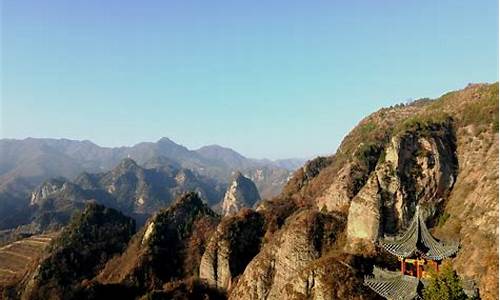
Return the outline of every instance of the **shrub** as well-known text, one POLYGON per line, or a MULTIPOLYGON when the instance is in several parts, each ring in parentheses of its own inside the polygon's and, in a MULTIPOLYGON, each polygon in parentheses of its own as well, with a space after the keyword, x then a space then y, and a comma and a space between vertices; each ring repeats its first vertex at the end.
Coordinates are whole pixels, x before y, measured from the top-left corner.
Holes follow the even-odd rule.
POLYGON ((445 262, 442 266, 439 274, 432 270, 429 271, 431 275, 428 281, 428 286, 424 289, 423 294, 425 300, 440 300, 444 299, 453 300, 464 300, 468 299, 462 287, 462 281, 453 269, 450 262, 445 262))

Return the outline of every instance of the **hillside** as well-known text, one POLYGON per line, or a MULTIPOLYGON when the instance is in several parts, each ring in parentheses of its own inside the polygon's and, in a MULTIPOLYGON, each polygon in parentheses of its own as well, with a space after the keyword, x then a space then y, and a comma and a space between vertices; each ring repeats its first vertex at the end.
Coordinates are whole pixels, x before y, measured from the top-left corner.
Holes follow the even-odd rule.
MULTIPOLYGON (((381 299, 363 284, 364 276, 371 274, 375 265, 390 269, 398 269, 398 260, 378 246, 377 239, 396 235, 404 231, 415 214, 417 204, 422 208, 424 221, 433 234, 442 241, 459 241, 459 254, 451 259, 451 264, 461 278, 477 285, 481 299, 498 299, 498 84, 471 84, 462 90, 448 93, 435 100, 421 99, 408 104, 382 109, 366 117, 345 137, 335 155, 315 158, 297 170, 277 197, 261 201, 255 210, 247 208, 220 218, 201 201, 197 194, 189 193, 178 198, 172 206, 161 210, 148 221, 113 258, 108 255, 90 272, 73 275, 84 280, 77 291, 86 299, 96 299, 111 295, 129 299, 243 299, 381 299)), ((26 290, 21 284, 17 289, 26 290)))
MULTIPOLYGON (((46 181, 32 192, 29 201, 24 207, 18 204, 20 212, 17 218, 12 210, 3 212, 0 216, 9 216, 0 223, 2 229, 23 225, 15 230, 18 231, 37 233, 46 230, 55 230, 68 223, 72 214, 83 209, 85 203, 92 200, 107 206, 117 209, 126 214, 135 218, 141 226, 149 216, 172 203, 176 197, 186 192, 193 191, 199 193, 203 200, 213 206, 223 198, 225 186, 213 180, 197 174, 187 169, 179 169, 174 166, 168 165, 157 166, 153 168, 143 168, 131 159, 126 158, 110 171, 101 173, 82 173, 73 182, 63 178, 50 179, 46 181), (17 220, 25 220, 25 222, 13 223, 17 220)), ((153 162, 148 164, 154 166, 153 162)))
POLYGON ((57 233, 53 233, 49 234, 35 235, 11 243, 4 246, 0 247, 0 295, 2 295, 5 288, 14 285, 19 282, 32 265, 34 263, 41 257, 53 239, 57 237, 57 233))
POLYGON ((463 279, 473 280, 478 287, 482 299, 496 299, 498 292, 498 152, 498 84, 472 85, 460 91, 448 93, 436 100, 422 99, 409 104, 379 110, 362 120, 345 138, 335 155, 312 160, 295 173, 279 197, 261 204, 256 211, 265 217, 265 238, 259 252, 248 264, 241 275, 229 278, 228 294, 230 299, 284 299, 332 299, 361 299, 376 297, 362 286, 362 276, 369 274, 374 263, 387 267, 395 267, 393 260, 374 243, 378 237, 397 234, 405 229, 415 210, 416 203, 421 205, 426 209, 427 222, 435 235, 443 239, 461 241, 461 251, 453 260, 453 265, 463 279), (335 221, 329 225, 316 216, 318 210, 335 221))
POLYGON ((72 221, 51 244, 47 254, 42 257, 31 269, 31 272, 26 275, 20 285, 23 289, 18 289, 18 295, 25 299, 37 299, 60 298, 64 299, 75 298, 83 280, 93 278, 103 267, 107 260, 124 249, 135 230, 135 222, 114 209, 110 209, 95 203, 88 203, 84 211, 74 217, 72 221))
POLYGON ((263 206, 267 210, 275 210, 284 201, 293 201, 296 206, 315 208, 326 212, 339 213, 347 218, 347 225, 343 232, 346 236, 346 245, 337 245, 342 252, 371 257, 380 255, 373 239, 387 234, 391 235, 401 231, 412 217, 417 203, 425 205, 429 216, 427 222, 438 237, 450 240, 459 240, 461 244, 459 255, 453 259, 453 265, 462 277, 475 280, 483 299, 495 299, 498 294, 498 146, 498 83, 471 85, 462 90, 448 93, 435 100, 423 99, 408 105, 382 109, 362 120, 346 137, 334 156, 315 159, 296 172, 281 196, 263 206))
POLYGON ((105 284, 120 284, 142 293, 155 289, 161 289, 164 283, 180 280, 191 277, 198 273, 199 264, 207 242, 208 237, 214 230, 219 220, 218 216, 206 206, 196 194, 188 193, 179 197, 171 207, 162 210, 149 220, 145 227, 135 235, 125 252, 120 256, 109 262, 97 278, 98 282, 105 284))

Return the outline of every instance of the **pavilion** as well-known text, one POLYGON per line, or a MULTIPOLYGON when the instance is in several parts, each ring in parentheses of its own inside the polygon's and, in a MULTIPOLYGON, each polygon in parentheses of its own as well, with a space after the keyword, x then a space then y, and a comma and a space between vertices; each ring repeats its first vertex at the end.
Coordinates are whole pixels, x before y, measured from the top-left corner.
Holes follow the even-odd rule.
POLYGON ((417 205, 415 214, 405 233, 399 237, 393 238, 385 238, 378 241, 378 244, 388 252, 398 257, 400 262, 401 267, 401 271, 391 271, 385 270, 375 267, 372 276, 365 277, 365 284, 377 293, 387 299, 394 300, 407 300, 420 299, 419 292, 426 283, 425 279, 428 275, 424 267, 432 268, 439 273, 439 266, 442 260, 452 256, 458 252, 459 244, 456 242, 445 244, 435 239, 430 233, 426 225, 419 206, 417 205))

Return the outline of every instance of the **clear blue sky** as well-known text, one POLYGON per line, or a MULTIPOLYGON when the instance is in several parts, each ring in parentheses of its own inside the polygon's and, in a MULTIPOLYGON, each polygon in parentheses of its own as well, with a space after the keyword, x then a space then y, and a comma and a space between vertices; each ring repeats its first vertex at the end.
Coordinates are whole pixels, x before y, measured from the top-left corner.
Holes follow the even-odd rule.
POLYGON ((192 149, 207 144, 218 144, 231 147, 247 156, 261 158, 305 157, 334 152, 344 135, 363 117, 379 108, 414 98, 438 96, 446 91, 461 88, 470 82, 492 82, 498 80, 498 4, 497 0, 339 1, 280 1, 206 1, 44 0, 0 0, 2 4, 1 71, 1 136, 10 138, 39 137, 62 137, 91 140, 103 146, 129 145, 142 141, 153 141, 165 136, 192 149))

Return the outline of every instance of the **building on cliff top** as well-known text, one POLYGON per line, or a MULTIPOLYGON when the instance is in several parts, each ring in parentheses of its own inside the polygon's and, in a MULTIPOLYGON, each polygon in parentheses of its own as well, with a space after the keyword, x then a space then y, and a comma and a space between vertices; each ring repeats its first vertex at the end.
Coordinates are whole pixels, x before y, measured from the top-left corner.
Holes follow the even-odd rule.
POLYGON ((431 235, 422 216, 419 206, 417 206, 415 214, 410 225, 404 234, 399 237, 392 239, 387 238, 379 240, 379 245, 390 253, 398 257, 401 264, 401 268, 400 272, 389 271, 375 267, 373 275, 365 278, 365 284, 377 293, 387 299, 393 300, 397 299, 406 300, 420 299, 419 291, 426 285, 426 278, 428 275, 424 269, 424 266, 430 267, 439 272, 439 265, 442 260, 456 254, 460 245, 456 242, 445 244, 438 241, 431 235))

